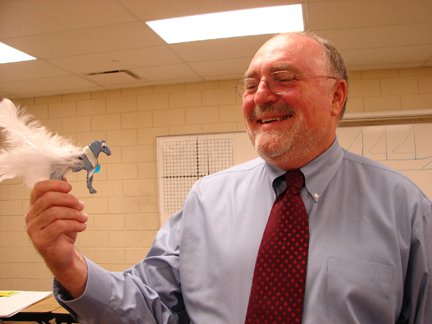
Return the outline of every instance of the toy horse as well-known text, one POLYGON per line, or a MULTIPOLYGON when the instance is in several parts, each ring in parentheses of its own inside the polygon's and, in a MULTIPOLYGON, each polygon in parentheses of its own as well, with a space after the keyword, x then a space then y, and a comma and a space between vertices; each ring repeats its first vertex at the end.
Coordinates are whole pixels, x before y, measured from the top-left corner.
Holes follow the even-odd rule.
POLYGON ((104 140, 96 140, 84 147, 81 153, 73 158, 73 162, 67 164, 62 166, 58 165, 52 165, 51 170, 50 179, 58 180, 62 180, 66 172, 70 170, 74 172, 78 172, 82 170, 87 170, 87 175, 86 180, 88 191, 92 194, 97 192, 92 184, 93 178, 94 173, 98 173, 100 169, 100 166, 98 162, 98 159, 100 152, 104 152, 107 156, 111 156, 111 152, 108 146, 104 140))
POLYGON ((104 140, 96 140, 91 143, 83 149, 83 153, 78 157, 81 163, 78 167, 72 169, 73 172, 77 172, 81 170, 86 170, 87 174, 86 181, 89 192, 93 194, 97 192, 92 185, 93 175, 99 171, 100 167, 98 163, 98 157, 100 152, 104 152, 107 156, 111 156, 111 151, 104 140))

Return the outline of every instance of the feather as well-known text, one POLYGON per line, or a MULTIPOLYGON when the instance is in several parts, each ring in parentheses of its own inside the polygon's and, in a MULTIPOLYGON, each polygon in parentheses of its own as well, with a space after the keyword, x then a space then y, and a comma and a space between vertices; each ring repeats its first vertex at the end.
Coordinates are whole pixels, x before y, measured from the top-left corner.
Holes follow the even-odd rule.
POLYGON ((51 179, 62 179, 65 173, 79 166, 80 162, 79 157, 82 153, 82 149, 74 145, 67 139, 46 129, 42 124, 34 119, 32 115, 28 114, 23 108, 17 107, 7 98, 0 99, 0 123, 2 140, 3 146, 0 150, 0 182, 9 179, 17 177, 22 177, 27 186, 32 188, 35 183, 42 180, 51 179))

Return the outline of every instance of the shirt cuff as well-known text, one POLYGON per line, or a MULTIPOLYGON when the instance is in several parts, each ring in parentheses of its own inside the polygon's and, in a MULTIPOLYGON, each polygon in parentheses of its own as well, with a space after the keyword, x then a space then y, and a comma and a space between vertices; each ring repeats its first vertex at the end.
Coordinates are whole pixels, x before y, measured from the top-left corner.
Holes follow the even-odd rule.
POLYGON ((87 264, 88 274, 86 285, 84 292, 80 297, 73 299, 70 295, 61 285, 58 281, 54 280, 54 294, 59 303, 79 318, 91 318, 95 316, 95 314, 101 314, 106 312, 111 295, 111 278, 109 272, 98 265, 89 259, 85 258, 86 264, 87 264))

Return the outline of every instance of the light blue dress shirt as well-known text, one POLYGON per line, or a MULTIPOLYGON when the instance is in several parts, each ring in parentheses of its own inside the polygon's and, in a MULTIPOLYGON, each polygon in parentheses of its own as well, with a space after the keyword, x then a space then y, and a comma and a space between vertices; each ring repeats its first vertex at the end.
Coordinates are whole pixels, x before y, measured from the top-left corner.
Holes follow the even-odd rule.
MULTIPOLYGON (((306 186, 301 193, 309 216, 310 240, 303 323, 312 324, 340 323, 347 324, 432 323, 432 219, 431 202, 410 180, 382 165, 345 151, 335 142, 327 151, 301 169, 305 176, 306 186)), ((148 255, 143 261, 124 273, 110 273, 87 259, 89 277, 84 295, 73 301, 57 284, 55 290, 60 301, 76 313, 82 323, 186 323, 189 318, 192 324, 240 324, 244 322, 257 253, 270 210, 277 195, 285 189, 280 177, 285 172, 265 163, 261 158, 200 179, 192 188, 181 211, 174 215, 160 230, 148 255)))

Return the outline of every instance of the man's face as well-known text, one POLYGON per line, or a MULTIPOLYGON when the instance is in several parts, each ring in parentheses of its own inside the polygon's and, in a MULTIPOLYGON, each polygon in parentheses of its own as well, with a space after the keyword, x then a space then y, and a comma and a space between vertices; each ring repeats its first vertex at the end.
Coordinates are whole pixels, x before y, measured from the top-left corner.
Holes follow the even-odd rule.
POLYGON ((242 105, 249 136, 257 151, 265 160, 284 169, 300 168, 326 150, 332 143, 335 137, 338 115, 342 107, 334 104, 334 93, 339 81, 329 78, 315 76, 332 76, 325 63, 321 46, 313 40, 306 37, 295 35, 288 36, 284 35, 273 39, 266 43, 257 53, 253 59, 245 76, 261 80, 255 93, 244 95, 242 105), (282 93, 273 87, 272 92, 269 86, 280 71, 287 71, 299 76, 299 80, 289 82, 282 93))

